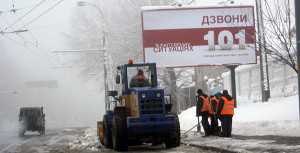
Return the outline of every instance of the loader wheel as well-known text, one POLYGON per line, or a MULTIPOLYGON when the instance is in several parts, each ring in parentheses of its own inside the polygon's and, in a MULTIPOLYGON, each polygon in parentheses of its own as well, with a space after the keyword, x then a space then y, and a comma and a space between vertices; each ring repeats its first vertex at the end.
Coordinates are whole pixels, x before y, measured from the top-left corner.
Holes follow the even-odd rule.
POLYGON ((19 136, 22 137, 23 137, 26 131, 26 123, 23 121, 22 120, 19 124, 19 136))
POLYGON ((111 128, 108 127, 108 122, 107 115, 104 115, 103 118, 103 125, 104 141, 104 145, 107 149, 108 148, 112 149, 113 145, 112 147, 112 137, 111 128))
POLYGON ((114 150, 119 151, 126 151, 128 150, 128 146, 127 129, 126 116, 127 116, 126 112, 126 108, 124 107, 116 107, 114 111, 113 121, 112 126, 113 147, 114 150))
POLYGON ((42 128, 39 132, 41 136, 45 135, 45 127, 42 127, 42 128))
POLYGON ((176 147, 180 145, 180 125, 179 120, 177 115, 176 114, 175 123, 175 128, 173 132, 165 139, 165 142, 166 148, 172 148, 176 147))

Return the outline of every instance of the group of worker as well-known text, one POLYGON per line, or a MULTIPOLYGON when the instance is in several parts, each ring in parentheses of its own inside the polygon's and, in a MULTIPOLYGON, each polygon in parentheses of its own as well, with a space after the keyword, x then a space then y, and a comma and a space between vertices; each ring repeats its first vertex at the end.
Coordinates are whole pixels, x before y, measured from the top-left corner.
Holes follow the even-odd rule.
POLYGON ((197 117, 201 116, 202 118, 201 122, 204 130, 205 135, 203 136, 209 136, 211 135, 225 137, 231 137, 232 125, 232 118, 234 114, 234 100, 229 94, 227 90, 223 90, 222 94, 220 92, 210 96, 206 95, 201 89, 198 89, 197 92, 196 114, 197 117), (218 120, 220 120, 221 124, 221 128, 219 127, 218 120))

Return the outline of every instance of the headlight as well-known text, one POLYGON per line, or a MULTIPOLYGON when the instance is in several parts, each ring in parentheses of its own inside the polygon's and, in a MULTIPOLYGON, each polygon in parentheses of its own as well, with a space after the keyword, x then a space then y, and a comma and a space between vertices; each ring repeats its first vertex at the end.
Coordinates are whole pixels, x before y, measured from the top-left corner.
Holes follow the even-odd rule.
POLYGON ((161 96, 160 92, 159 94, 158 92, 156 95, 157 98, 160 98, 161 96))
POLYGON ((146 94, 142 94, 142 98, 146 98, 146 94))

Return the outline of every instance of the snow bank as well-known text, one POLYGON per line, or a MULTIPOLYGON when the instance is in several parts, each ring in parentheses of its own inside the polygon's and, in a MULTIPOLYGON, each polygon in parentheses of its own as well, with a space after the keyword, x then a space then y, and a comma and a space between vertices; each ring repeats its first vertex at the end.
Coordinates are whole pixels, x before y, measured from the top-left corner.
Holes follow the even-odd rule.
MULTIPOLYGON (((187 131, 188 130, 193 127, 193 126, 197 124, 196 109, 196 107, 192 107, 182 112, 179 116, 180 126, 181 130, 187 131)), ((192 129, 195 130, 197 129, 192 129)), ((201 121, 201 118, 200 119, 201 121)))
MULTIPOLYGON (((246 135, 273 135, 296 136, 300 136, 299 111, 298 95, 285 98, 280 98, 270 99, 270 101, 265 103, 254 103, 245 101, 238 103, 238 106, 235 110, 235 115, 233 119, 233 134, 246 135)), ((179 116, 181 128, 183 130, 188 130, 197 124, 196 112, 195 107, 193 107, 182 112, 179 116)))
POLYGON ((299 120, 299 113, 298 111, 299 107, 298 98, 298 94, 297 96, 293 96, 285 98, 280 98, 270 99, 269 102, 261 103, 250 103, 240 102, 238 107, 235 111, 234 121, 244 122, 255 121, 276 121, 295 120, 299 120))

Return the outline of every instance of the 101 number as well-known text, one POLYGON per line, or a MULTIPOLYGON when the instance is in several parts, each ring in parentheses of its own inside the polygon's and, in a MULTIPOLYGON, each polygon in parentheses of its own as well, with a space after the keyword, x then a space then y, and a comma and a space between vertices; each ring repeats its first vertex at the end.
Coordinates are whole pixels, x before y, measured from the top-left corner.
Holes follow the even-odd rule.
MULTIPOLYGON (((227 30, 221 31, 218 36, 218 43, 219 45, 221 50, 231 50, 233 47, 234 42, 234 38, 239 40, 239 49, 244 49, 246 48, 246 44, 245 29, 243 29, 241 30, 233 36, 232 32, 231 32, 227 30), (227 41, 224 40, 227 39, 227 41)), ((216 47, 215 40, 215 32, 213 31, 207 31, 209 32, 205 35, 204 36, 204 40, 207 40, 208 42, 209 50, 215 50, 215 45, 216 47)))

